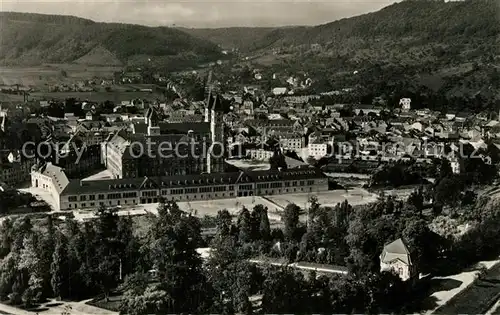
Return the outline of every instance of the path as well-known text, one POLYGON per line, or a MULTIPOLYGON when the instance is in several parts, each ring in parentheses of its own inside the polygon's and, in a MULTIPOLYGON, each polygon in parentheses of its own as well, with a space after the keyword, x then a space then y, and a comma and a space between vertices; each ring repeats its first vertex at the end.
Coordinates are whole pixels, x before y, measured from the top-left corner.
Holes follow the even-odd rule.
POLYGON ((283 207, 279 204, 265 196, 261 196, 261 198, 267 201, 272 204, 278 209, 281 211, 284 211, 284 207, 283 207))
POLYGON ((36 313, 27 311, 14 307, 4 304, 0 303, 0 312, 7 313, 5 314, 20 315, 36 315, 36 313))
POLYGON ((92 299, 85 300, 76 302, 70 302, 58 301, 52 300, 46 303, 43 303, 40 307, 41 310, 37 312, 23 310, 19 308, 0 303, 0 314, 21 315, 60 315, 67 310, 72 315, 118 315, 118 313, 86 304, 88 302, 92 299))
POLYGON ((461 281, 461 285, 457 288, 447 291, 438 292, 432 295, 438 298, 438 307, 427 313, 440 314, 454 314, 458 313, 463 314, 472 313, 476 314, 483 313, 492 307, 491 306, 497 300, 500 293, 500 287, 498 284, 500 281, 500 261, 481 262, 487 269, 486 275, 480 279, 476 276, 481 272, 477 269, 472 271, 464 272, 458 275, 451 276, 445 278, 461 281))
POLYGON ((500 299, 498 299, 494 305, 485 313, 487 315, 498 314, 500 310, 500 299))

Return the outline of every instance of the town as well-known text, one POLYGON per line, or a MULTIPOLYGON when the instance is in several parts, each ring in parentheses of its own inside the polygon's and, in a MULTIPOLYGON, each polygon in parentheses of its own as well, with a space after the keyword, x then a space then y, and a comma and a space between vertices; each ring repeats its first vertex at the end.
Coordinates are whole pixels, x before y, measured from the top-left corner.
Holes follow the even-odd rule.
MULTIPOLYGON (((490 12, 493 1, 475 2, 403 1, 366 15, 333 22, 335 32, 345 34, 325 43, 323 29, 331 26, 277 28, 273 30, 160 28, 100 23, 73 17, 1 12, 0 21, 21 34, 18 24, 53 27, 60 32, 85 28, 112 35, 79 55, 79 43, 53 54, 31 54, 33 64, 41 55, 48 60, 37 66, 0 66, 0 314, 131 314, 210 313, 240 314, 295 313, 417 313, 421 314, 496 313, 500 312, 500 224, 500 93, 499 57, 487 43, 500 29, 486 31, 451 20, 447 35, 459 32, 460 50, 447 36, 439 37, 431 48, 401 38, 417 32, 411 21, 394 35, 395 42, 377 38, 378 25, 361 40, 356 30, 391 16, 398 20, 403 12, 464 12, 490 12), (129 41, 145 40, 133 45, 134 55, 125 55, 129 41), (464 38, 463 33, 484 38, 485 44, 464 38), (57 56, 66 54, 70 63, 53 63, 57 56), (157 46, 168 33, 169 49, 157 46), (152 46, 162 53, 147 55, 152 46), (475 48, 485 50, 484 55, 473 53, 475 48)), ((419 34, 423 43, 442 27, 433 24, 419 34)), ((16 51, 0 60, 16 61, 23 50, 16 51)))

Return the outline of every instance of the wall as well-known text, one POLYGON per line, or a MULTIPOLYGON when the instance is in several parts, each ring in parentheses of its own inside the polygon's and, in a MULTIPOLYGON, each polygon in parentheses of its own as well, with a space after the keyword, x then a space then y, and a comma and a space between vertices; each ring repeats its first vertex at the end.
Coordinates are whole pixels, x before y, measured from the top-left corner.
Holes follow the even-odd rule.
POLYGON ((393 262, 388 264, 384 263, 381 262, 381 271, 395 271, 400 277, 403 281, 405 281, 409 279, 411 275, 410 274, 410 268, 406 264, 399 260, 397 260, 393 262))

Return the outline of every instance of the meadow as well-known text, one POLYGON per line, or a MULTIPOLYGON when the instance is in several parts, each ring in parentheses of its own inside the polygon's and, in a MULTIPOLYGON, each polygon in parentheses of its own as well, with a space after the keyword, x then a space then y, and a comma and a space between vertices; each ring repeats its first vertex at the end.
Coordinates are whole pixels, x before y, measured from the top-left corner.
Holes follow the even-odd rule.
POLYGON ((112 79, 115 72, 124 70, 119 66, 91 66, 75 64, 46 64, 41 66, 25 67, 0 67, 0 85, 12 86, 17 84, 28 87, 37 87, 42 88, 48 84, 65 83, 72 83, 81 80, 87 80, 98 77, 103 78, 112 79))

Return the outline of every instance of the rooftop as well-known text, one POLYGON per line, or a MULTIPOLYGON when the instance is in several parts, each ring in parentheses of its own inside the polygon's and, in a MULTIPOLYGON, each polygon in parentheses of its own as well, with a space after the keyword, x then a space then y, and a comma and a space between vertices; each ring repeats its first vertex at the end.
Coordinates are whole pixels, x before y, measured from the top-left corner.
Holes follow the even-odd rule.
POLYGON ((400 260, 408 265, 412 265, 411 259, 410 257, 410 253, 408 249, 401 238, 400 238, 386 245, 383 250, 381 257, 381 262, 388 263, 392 262, 396 260, 400 260))

